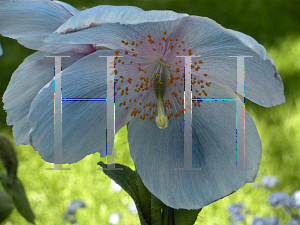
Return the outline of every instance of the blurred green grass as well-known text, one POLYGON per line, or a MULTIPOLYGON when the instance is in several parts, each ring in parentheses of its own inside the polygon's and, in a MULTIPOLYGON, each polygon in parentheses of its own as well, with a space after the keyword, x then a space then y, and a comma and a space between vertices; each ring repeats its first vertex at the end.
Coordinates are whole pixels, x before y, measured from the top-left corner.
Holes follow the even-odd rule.
MULTIPOLYGON (((281 185, 273 190, 282 190, 292 194, 296 189, 300 189, 300 94, 300 56, 299 27, 300 1, 292 0, 232 1, 166 1, 151 0, 141 1, 104 0, 100 2, 66 1, 81 10, 82 6, 90 7, 100 4, 123 5, 135 5, 146 10, 153 9, 162 9, 209 17, 215 20, 225 27, 237 30, 252 36, 265 47, 277 64, 279 72, 283 80, 285 88, 286 104, 270 108, 264 108, 246 100, 246 107, 254 119, 261 137, 263 148, 263 155, 258 176, 256 182, 264 175, 277 175, 281 185)), ((116 193, 109 187, 110 179, 98 170, 99 154, 91 155, 78 163, 64 166, 72 169, 68 171, 50 171, 44 169, 54 166, 43 161, 37 152, 28 146, 16 146, 20 163, 19 176, 23 182, 32 206, 37 218, 37 224, 65 224, 62 218, 70 201, 80 198, 86 201, 87 207, 77 211, 77 219, 79 224, 108 224, 108 218, 111 213, 118 212, 122 214, 119 224, 138 224, 138 217, 129 213, 126 208, 132 200, 124 191, 116 193)), ((227 219, 229 215, 226 209, 229 204, 233 203, 244 202, 250 211, 245 224, 251 224, 252 215, 265 216, 271 215, 280 216, 282 223, 286 223, 289 219, 282 209, 277 210, 267 204, 267 199, 269 192, 263 189, 253 189, 251 184, 247 184, 234 194, 205 207, 200 214, 196 224, 211 225, 228 224, 227 219)), ((0 59, 0 95, 2 96, 13 72, 26 56, 35 52, 20 46, 16 41, 1 37, 0 41, 4 50, 4 54, 0 59)), ((118 133, 116 143, 116 158, 117 162, 129 165, 133 168, 134 166, 129 154, 128 144, 126 140, 126 130, 122 130, 122 133, 118 133)), ((0 130, 12 138, 11 129, 5 122, 6 115, 4 110, 0 110, 0 130)), ((15 210, 5 224, 28 224, 15 210)), ((1 101, 0 107, 4 106, 1 101)))

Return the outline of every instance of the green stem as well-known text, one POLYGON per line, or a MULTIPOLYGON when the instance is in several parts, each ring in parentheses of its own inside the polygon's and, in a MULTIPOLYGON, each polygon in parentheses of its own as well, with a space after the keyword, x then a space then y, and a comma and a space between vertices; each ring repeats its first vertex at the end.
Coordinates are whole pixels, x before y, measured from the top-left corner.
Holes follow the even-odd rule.
POLYGON ((164 215, 162 215, 163 221, 163 225, 168 225, 168 205, 167 207, 164 203, 163 206, 163 210, 162 214, 164 215))
POLYGON ((174 221, 174 209, 170 207, 168 207, 168 225, 174 225, 175 224, 174 221))
POLYGON ((142 210, 144 219, 146 220, 146 222, 150 224, 151 218, 151 194, 148 190, 144 185, 138 173, 136 173, 137 175, 137 183, 138 189, 141 205, 142 210))
POLYGON ((162 216, 161 212, 162 204, 160 200, 156 198, 152 193, 151 195, 151 224, 154 225, 162 225, 162 216))

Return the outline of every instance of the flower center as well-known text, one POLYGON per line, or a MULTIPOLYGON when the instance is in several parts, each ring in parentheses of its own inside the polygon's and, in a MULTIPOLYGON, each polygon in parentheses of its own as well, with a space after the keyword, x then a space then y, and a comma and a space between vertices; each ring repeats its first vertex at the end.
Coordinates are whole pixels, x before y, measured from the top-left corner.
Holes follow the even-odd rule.
MULTIPOLYGON (((184 72, 185 64, 184 59, 175 56, 182 55, 193 55, 192 50, 188 48, 187 44, 183 41, 175 37, 168 36, 166 31, 161 35, 157 34, 153 37, 150 35, 141 36, 142 40, 128 41, 120 40, 124 46, 123 49, 122 58, 115 57, 115 91, 114 95, 128 95, 132 97, 118 104, 119 106, 131 112, 130 116, 138 116, 143 120, 147 117, 152 121, 156 115, 155 107, 157 107, 156 125, 161 129, 168 127, 168 121, 173 116, 176 118, 184 114, 184 99, 183 95, 185 90, 185 84, 184 79, 188 79, 184 72), (123 72, 123 74, 118 74, 118 70, 123 72), (122 87, 117 84, 123 83, 122 87)), ((192 85, 192 102, 194 106, 200 107, 201 98, 209 96, 204 88, 210 86, 211 82, 205 82, 207 74, 203 74, 199 71, 202 60, 194 60, 191 66, 193 75, 191 83, 192 85)), ((116 50, 114 54, 118 55, 120 51, 116 50)), ((100 46, 99 50, 106 49, 100 46)))

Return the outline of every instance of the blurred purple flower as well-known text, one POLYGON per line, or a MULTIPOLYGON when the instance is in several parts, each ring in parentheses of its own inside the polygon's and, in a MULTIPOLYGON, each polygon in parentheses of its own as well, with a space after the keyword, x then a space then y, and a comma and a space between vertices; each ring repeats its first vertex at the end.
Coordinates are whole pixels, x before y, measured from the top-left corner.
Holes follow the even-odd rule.
POLYGON ((271 216, 265 219, 265 224, 268 225, 282 225, 279 223, 279 219, 276 217, 271 216))
POLYGON ((80 199, 76 200, 75 200, 71 202, 68 206, 68 213, 72 215, 75 215, 76 213, 77 208, 80 208, 78 207, 82 208, 86 206, 84 201, 80 199))
POLYGON ((270 205, 277 207, 277 208, 283 205, 287 206, 288 207, 295 207, 295 204, 293 200, 287 193, 283 192, 272 192, 274 193, 270 193, 268 201, 270 205))
POLYGON ((233 215, 236 214, 241 213, 244 208, 245 208, 244 204, 234 204, 230 205, 227 209, 229 213, 233 215))
POLYGON ((74 201, 72 201, 68 206, 68 213, 72 215, 75 215, 76 213, 77 207, 78 209, 78 204, 74 201))
POLYGON ((300 225, 300 220, 297 219, 293 219, 289 221, 286 225, 300 225))
POLYGON ((241 213, 237 213, 232 215, 234 221, 236 222, 240 222, 244 221, 245 217, 245 215, 241 213))
POLYGON ((266 225, 266 224, 263 218, 254 217, 252 223, 252 225, 266 225))
POLYGON ((261 185, 265 187, 266 188, 270 189, 270 188, 274 187, 274 186, 279 184, 277 176, 266 176, 262 177, 261 181, 261 185))

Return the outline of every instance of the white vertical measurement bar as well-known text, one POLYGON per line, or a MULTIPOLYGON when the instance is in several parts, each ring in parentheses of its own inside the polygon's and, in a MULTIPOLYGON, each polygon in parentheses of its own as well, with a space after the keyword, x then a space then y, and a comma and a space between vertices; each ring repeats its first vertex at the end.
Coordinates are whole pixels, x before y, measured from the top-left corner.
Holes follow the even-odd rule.
POLYGON ((236 94, 236 118, 237 134, 236 132, 237 138, 236 136, 237 143, 236 160, 236 164, 235 169, 238 170, 252 170, 252 168, 245 168, 245 105, 242 103, 245 102, 245 63, 244 58, 249 57, 253 57, 251 56, 228 56, 237 58, 237 88, 236 93, 238 93, 243 97, 243 102, 240 100, 238 95, 236 94))
POLYGON ((62 94, 61 81, 62 77, 61 75, 62 71, 61 68, 61 63, 62 57, 71 57, 69 56, 45 56, 48 57, 54 57, 55 59, 55 66, 54 70, 55 72, 54 77, 55 75, 54 83, 55 87, 54 100, 54 106, 55 104, 54 111, 54 163, 54 168, 46 168, 46 170, 68 170, 71 168, 62 168, 62 137, 62 94))
POLYGON ((185 76, 184 81, 185 81, 184 102, 184 168, 175 168, 175 170, 200 170, 200 168, 193 168, 192 163, 192 88, 191 83, 192 75, 191 71, 192 57, 201 57, 199 56, 175 56, 178 57, 184 57, 185 59, 185 76))
POLYGON ((107 168, 98 168, 101 170, 122 170, 122 168, 115 168, 115 151, 114 147, 115 133, 115 112, 114 91, 114 78, 115 74, 114 67, 114 58, 117 57, 123 57, 121 56, 98 56, 101 57, 106 57, 107 59, 107 86, 106 107, 106 116, 107 120, 106 129, 106 146, 107 164, 107 168))

